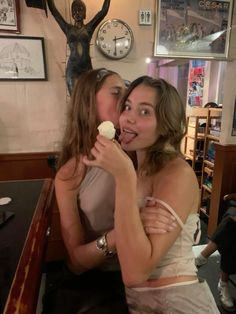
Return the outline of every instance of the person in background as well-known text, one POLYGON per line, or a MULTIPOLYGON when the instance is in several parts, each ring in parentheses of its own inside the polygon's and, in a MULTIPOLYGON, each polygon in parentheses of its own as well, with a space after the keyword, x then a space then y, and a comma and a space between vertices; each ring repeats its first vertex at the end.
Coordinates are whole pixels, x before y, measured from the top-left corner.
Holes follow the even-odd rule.
MULTIPOLYGON (((117 108, 118 103, 123 95, 125 89, 123 80, 117 73, 105 69, 89 70, 79 77, 74 88, 68 113, 67 124, 58 166, 58 170, 55 179, 55 188, 60 216, 62 235, 68 254, 68 266, 57 290, 47 296, 45 303, 45 313, 92 313, 97 314, 104 313, 127 313, 127 306, 125 300, 125 294, 120 272, 120 268, 116 254, 116 241, 114 229, 114 209, 115 183, 113 177, 105 171, 99 168, 85 166, 81 159, 85 155, 91 155, 90 151, 94 144, 98 132, 97 128, 101 121, 111 120, 118 129, 119 114, 117 108)), ((175 229, 175 223, 168 211, 160 209, 159 213, 151 200, 147 209, 142 212, 142 222, 147 233, 164 233, 175 229)))
POLYGON ((97 136, 97 141, 88 156, 92 154, 93 159, 86 156, 83 159, 85 165, 99 167, 113 175, 116 184, 115 205, 115 230, 116 248, 121 267, 122 276, 126 289, 126 295, 130 314, 163 313, 196 313, 200 314, 213 313, 219 313, 213 296, 206 282, 198 279, 192 245, 198 242, 200 234, 200 224, 198 212, 199 200, 199 189, 197 180, 193 170, 184 159, 180 151, 181 141, 186 131, 186 123, 185 108, 176 89, 164 80, 143 76, 132 82, 121 103, 121 113, 119 121, 121 133, 120 138, 121 146, 116 142, 111 141, 100 135, 97 136), (167 210, 175 216, 179 226, 170 233, 146 235, 139 211, 151 200, 156 202, 157 206, 167 210), (135 151, 137 156, 137 171, 131 160, 124 151, 135 151))
POLYGON ((54 0, 47 0, 48 5, 51 12, 57 22, 64 33, 65 33, 70 50, 70 55, 66 67, 66 81, 68 90, 71 96, 72 90, 76 79, 80 74, 87 71, 92 68, 90 53, 90 42, 92 38, 94 32, 96 28, 106 15, 109 9, 110 4, 110 0, 104 0, 102 8, 87 24, 83 24, 86 17, 86 8, 85 3, 81 0, 73 0, 71 7, 72 17, 74 20, 74 25, 67 23, 58 10, 55 5, 54 0))
POLYGON ((205 104, 204 107, 205 108, 218 108, 219 106, 214 102, 209 102, 205 104))
POLYGON ((195 260, 195 264, 199 267, 207 263, 208 259, 214 252, 218 250, 220 254, 220 278, 218 284, 218 289, 222 306, 225 310, 230 311, 235 311, 234 301, 230 293, 229 286, 229 276, 236 273, 236 210, 236 193, 224 196, 224 200, 228 202, 228 208, 223 216, 222 220, 213 234, 210 240, 203 250, 198 255, 195 260))

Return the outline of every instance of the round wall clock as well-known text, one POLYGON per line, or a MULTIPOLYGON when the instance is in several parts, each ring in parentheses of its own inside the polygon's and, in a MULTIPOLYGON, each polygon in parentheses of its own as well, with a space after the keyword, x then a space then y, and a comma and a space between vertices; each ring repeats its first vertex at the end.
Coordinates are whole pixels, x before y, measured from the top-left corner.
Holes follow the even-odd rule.
POLYGON ((114 59, 121 59, 127 56, 132 48, 134 37, 131 29, 128 24, 118 19, 113 19, 105 21, 99 28, 97 35, 96 43, 102 53, 107 57, 114 59))

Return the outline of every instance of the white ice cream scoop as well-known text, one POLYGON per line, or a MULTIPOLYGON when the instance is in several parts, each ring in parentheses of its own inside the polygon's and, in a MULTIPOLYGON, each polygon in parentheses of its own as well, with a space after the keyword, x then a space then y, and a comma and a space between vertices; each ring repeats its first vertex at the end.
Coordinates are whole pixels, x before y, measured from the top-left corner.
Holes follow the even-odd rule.
POLYGON ((101 123, 98 127, 99 134, 107 138, 108 139, 112 140, 115 136, 116 129, 114 128, 114 124, 110 121, 105 121, 101 123))

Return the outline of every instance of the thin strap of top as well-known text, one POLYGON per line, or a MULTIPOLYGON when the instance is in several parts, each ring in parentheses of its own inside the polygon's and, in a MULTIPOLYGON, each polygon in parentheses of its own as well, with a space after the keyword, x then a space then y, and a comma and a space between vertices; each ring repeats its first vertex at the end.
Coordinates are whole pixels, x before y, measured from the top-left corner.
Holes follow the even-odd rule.
POLYGON ((194 245, 195 244, 199 242, 200 234, 201 234, 199 231, 199 233, 195 240, 193 240, 193 238, 191 234, 187 230, 185 225, 177 214, 170 205, 169 205, 165 202, 159 199, 151 197, 147 197, 146 200, 154 200, 159 203, 169 211, 176 219, 178 223, 182 229, 191 241, 194 241, 194 245))

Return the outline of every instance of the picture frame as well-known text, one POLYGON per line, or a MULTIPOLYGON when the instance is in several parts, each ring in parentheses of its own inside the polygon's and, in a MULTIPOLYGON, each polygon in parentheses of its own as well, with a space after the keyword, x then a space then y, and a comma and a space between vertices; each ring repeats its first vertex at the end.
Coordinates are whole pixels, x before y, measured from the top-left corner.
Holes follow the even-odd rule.
POLYGON ((0 36, 0 80, 47 80, 47 74, 45 58, 45 53, 44 38, 40 37, 6 36, 0 36))
POLYGON ((5 32, 20 33, 20 5, 19 0, 3 0, 1 1, 0 2, 0 32, 5 32))
POLYGON ((167 0, 160 0, 156 2, 156 16, 155 33, 154 56, 169 58, 214 59, 225 60, 228 56, 230 35, 233 4, 233 0, 204 1, 198 0, 179 0, 175 1, 167 0))

